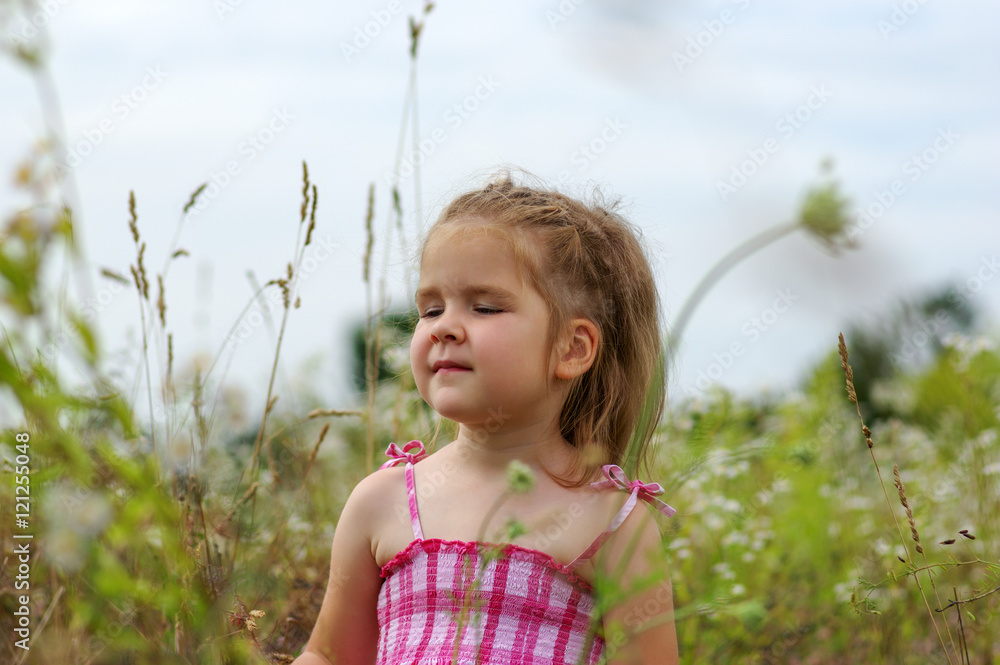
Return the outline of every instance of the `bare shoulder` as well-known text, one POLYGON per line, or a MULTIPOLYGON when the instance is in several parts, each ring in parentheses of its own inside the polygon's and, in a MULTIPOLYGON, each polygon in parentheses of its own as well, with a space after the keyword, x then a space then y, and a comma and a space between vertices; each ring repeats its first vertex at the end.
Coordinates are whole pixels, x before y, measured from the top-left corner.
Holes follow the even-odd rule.
MULTIPOLYGON (((368 539, 371 556, 378 566, 382 567, 413 540, 413 532, 410 518, 405 477, 405 466, 400 466, 377 470, 360 481, 352 493, 344 510, 346 516, 350 510, 352 522, 362 524, 368 539)), ((427 463, 422 461, 419 466, 427 463)))
POLYGON ((374 540, 388 520, 392 518, 394 506, 406 503, 406 492, 403 466, 377 470, 361 479, 352 491, 345 505, 341 519, 348 518, 353 522, 364 525, 365 529, 374 540))
POLYGON ((598 565, 602 572, 623 571, 622 583, 628 584, 635 578, 656 574, 666 576, 666 560, 661 532, 655 517, 656 511, 641 501, 636 504, 627 517, 600 551, 598 565))
POLYGON ((379 631, 376 618, 377 599, 382 581, 374 550, 374 546, 386 514, 384 493, 390 490, 392 470, 384 470, 367 476, 359 481, 348 498, 335 528, 331 550, 330 575, 320 612, 303 656, 308 653, 339 665, 360 665, 374 662, 379 631))
POLYGON ((679 662, 676 632, 674 622, 673 592, 661 536, 652 508, 641 501, 631 512, 603 549, 600 567, 605 575, 612 576, 618 590, 603 620, 609 647, 609 665, 649 665, 653 663, 675 665, 679 662))
POLYGON ((395 493, 405 495, 404 466, 398 466, 374 471, 360 480, 352 492, 349 501, 357 504, 358 508, 362 507, 374 511, 385 502, 387 495, 395 493))

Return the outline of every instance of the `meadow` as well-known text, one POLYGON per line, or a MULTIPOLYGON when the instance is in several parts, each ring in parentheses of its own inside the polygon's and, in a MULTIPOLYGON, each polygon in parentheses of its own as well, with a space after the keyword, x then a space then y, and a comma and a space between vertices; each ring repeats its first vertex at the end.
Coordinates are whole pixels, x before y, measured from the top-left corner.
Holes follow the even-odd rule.
MULTIPOLYGON (((329 545, 345 500, 357 482, 376 468, 388 443, 421 439, 431 448, 449 441, 454 424, 437 419, 417 396, 405 354, 412 315, 386 311, 374 241, 388 242, 404 214, 398 190, 384 230, 376 229, 370 189, 365 271, 359 282, 368 294, 367 324, 357 335, 357 398, 349 404, 321 404, 310 390, 280 395, 275 383, 284 331, 296 323, 300 266, 321 215, 320 190, 303 163, 300 213, 285 226, 298 238, 286 272, 262 284, 259 297, 274 297, 277 337, 266 401, 257 405, 234 404, 231 388, 217 378, 227 340, 209 367, 173 356, 174 337, 185 333, 170 320, 170 281, 150 271, 134 194, 121 192, 136 253, 128 276, 106 271, 100 279, 134 293, 145 365, 138 399, 111 376, 89 312, 58 294, 75 272, 73 217, 55 143, 46 144, 14 168, 14 178, 33 205, 4 213, 0 250, 0 394, 23 418, 0 431, 4 486, 0 498, 4 550, 0 565, 0 651, 5 662, 18 664, 289 663, 306 643, 330 577, 329 545), (153 399, 168 405, 163 417, 151 418, 153 399)), ((910 325, 881 347, 859 329, 842 340, 831 330, 828 353, 790 393, 741 399, 720 387, 671 397, 669 410, 657 429, 650 479, 660 481, 677 515, 659 520, 673 585, 681 658, 684 663, 994 663, 1000 655, 1000 350, 972 329, 926 331, 910 325), (917 360, 899 356, 906 343, 922 348, 917 360)), ((846 204, 833 182, 824 179, 803 201, 795 221, 745 243, 717 263, 672 328, 664 353, 680 352, 684 323, 705 292, 736 262, 790 233, 806 233, 828 246, 845 248, 846 204)), ((34 76, 45 67, 43 54, 17 53, 34 76)), ((182 222, 204 191, 178 196, 182 222)), ((411 22, 412 66, 416 68, 421 19, 411 22)), ((193 247, 171 254, 177 262, 209 249, 193 247)), ((948 309, 939 303, 916 318, 923 322, 948 309)))

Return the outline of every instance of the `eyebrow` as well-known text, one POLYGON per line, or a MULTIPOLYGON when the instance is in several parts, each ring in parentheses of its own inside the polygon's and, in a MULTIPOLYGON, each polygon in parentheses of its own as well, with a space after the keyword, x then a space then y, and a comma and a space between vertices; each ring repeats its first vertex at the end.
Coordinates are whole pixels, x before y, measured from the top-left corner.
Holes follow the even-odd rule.
MULTIPOLYGON (((461 290, 462 294, 468 296, 485 296, 502 300, 507 301, 515 299, 516 295, 504 288, 491 285, 470 285, 461 290)), ((427 299, 440 295, 440 290, 436 287, 424 287, 417 290, 415 296, 415 303, 419 303, 427 299)))

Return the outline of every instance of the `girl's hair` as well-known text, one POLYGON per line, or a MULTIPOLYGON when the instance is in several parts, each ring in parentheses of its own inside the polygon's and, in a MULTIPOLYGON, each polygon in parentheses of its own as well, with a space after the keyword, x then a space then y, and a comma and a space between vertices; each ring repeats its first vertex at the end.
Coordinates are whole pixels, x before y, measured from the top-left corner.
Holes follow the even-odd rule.
POLYGON ((648 471, 647 449, 664 407, 663 364, 657 292, 652 272, 638 237, 638 231, 615 211, 616 204, 607 205, 597 195, 590 205, 553 190, 516 184, 507 170, 492 177, 485 187, 458 196, 443 211, 428 232, 424 247, 439 235, 480 229, 509 243, 522 278, 542 295, 550 308, 549 349, 555 344, 557 335, 572 318, 583 317, 596 324, 600 334, 595 362, 586 373, 574 380, 560 414, 559 423, 562 436, 582 453, 570 475, 578 480, 556 479, 577 487, 588 481, 602 464, 619 464, 627 457, 629 466, 642 464, 648 471))

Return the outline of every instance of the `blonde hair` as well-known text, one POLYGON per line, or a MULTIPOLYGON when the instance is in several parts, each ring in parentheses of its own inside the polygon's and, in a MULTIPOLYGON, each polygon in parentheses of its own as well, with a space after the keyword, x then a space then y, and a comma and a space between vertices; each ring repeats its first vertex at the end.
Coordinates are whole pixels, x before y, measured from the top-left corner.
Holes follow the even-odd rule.
POLYGON ((560 413, 559 424, 562 436, 581 452, 571 485, 578 486, 590 480, 602 464, 621 464, 625 459, 632 472, 640 463, 648 469, 647 451, 663 409, 664 387, 658 298, 652 271, 634 227, 598 196, 590 205, 553 190, 517 184, 505 170, 491 178, 486 187, 462 194, 447 205, 427 234, 423 248, 443 232, 471 230, 470 226, 498 235, 509 244, 522 277, 543 296, 550 308, 549 348, 571 318, 587 318, 600 329, 596 358, 589 371, 574 380, 560 413), (579 464, 584 465, 584 473, 578 477, 579 464))

